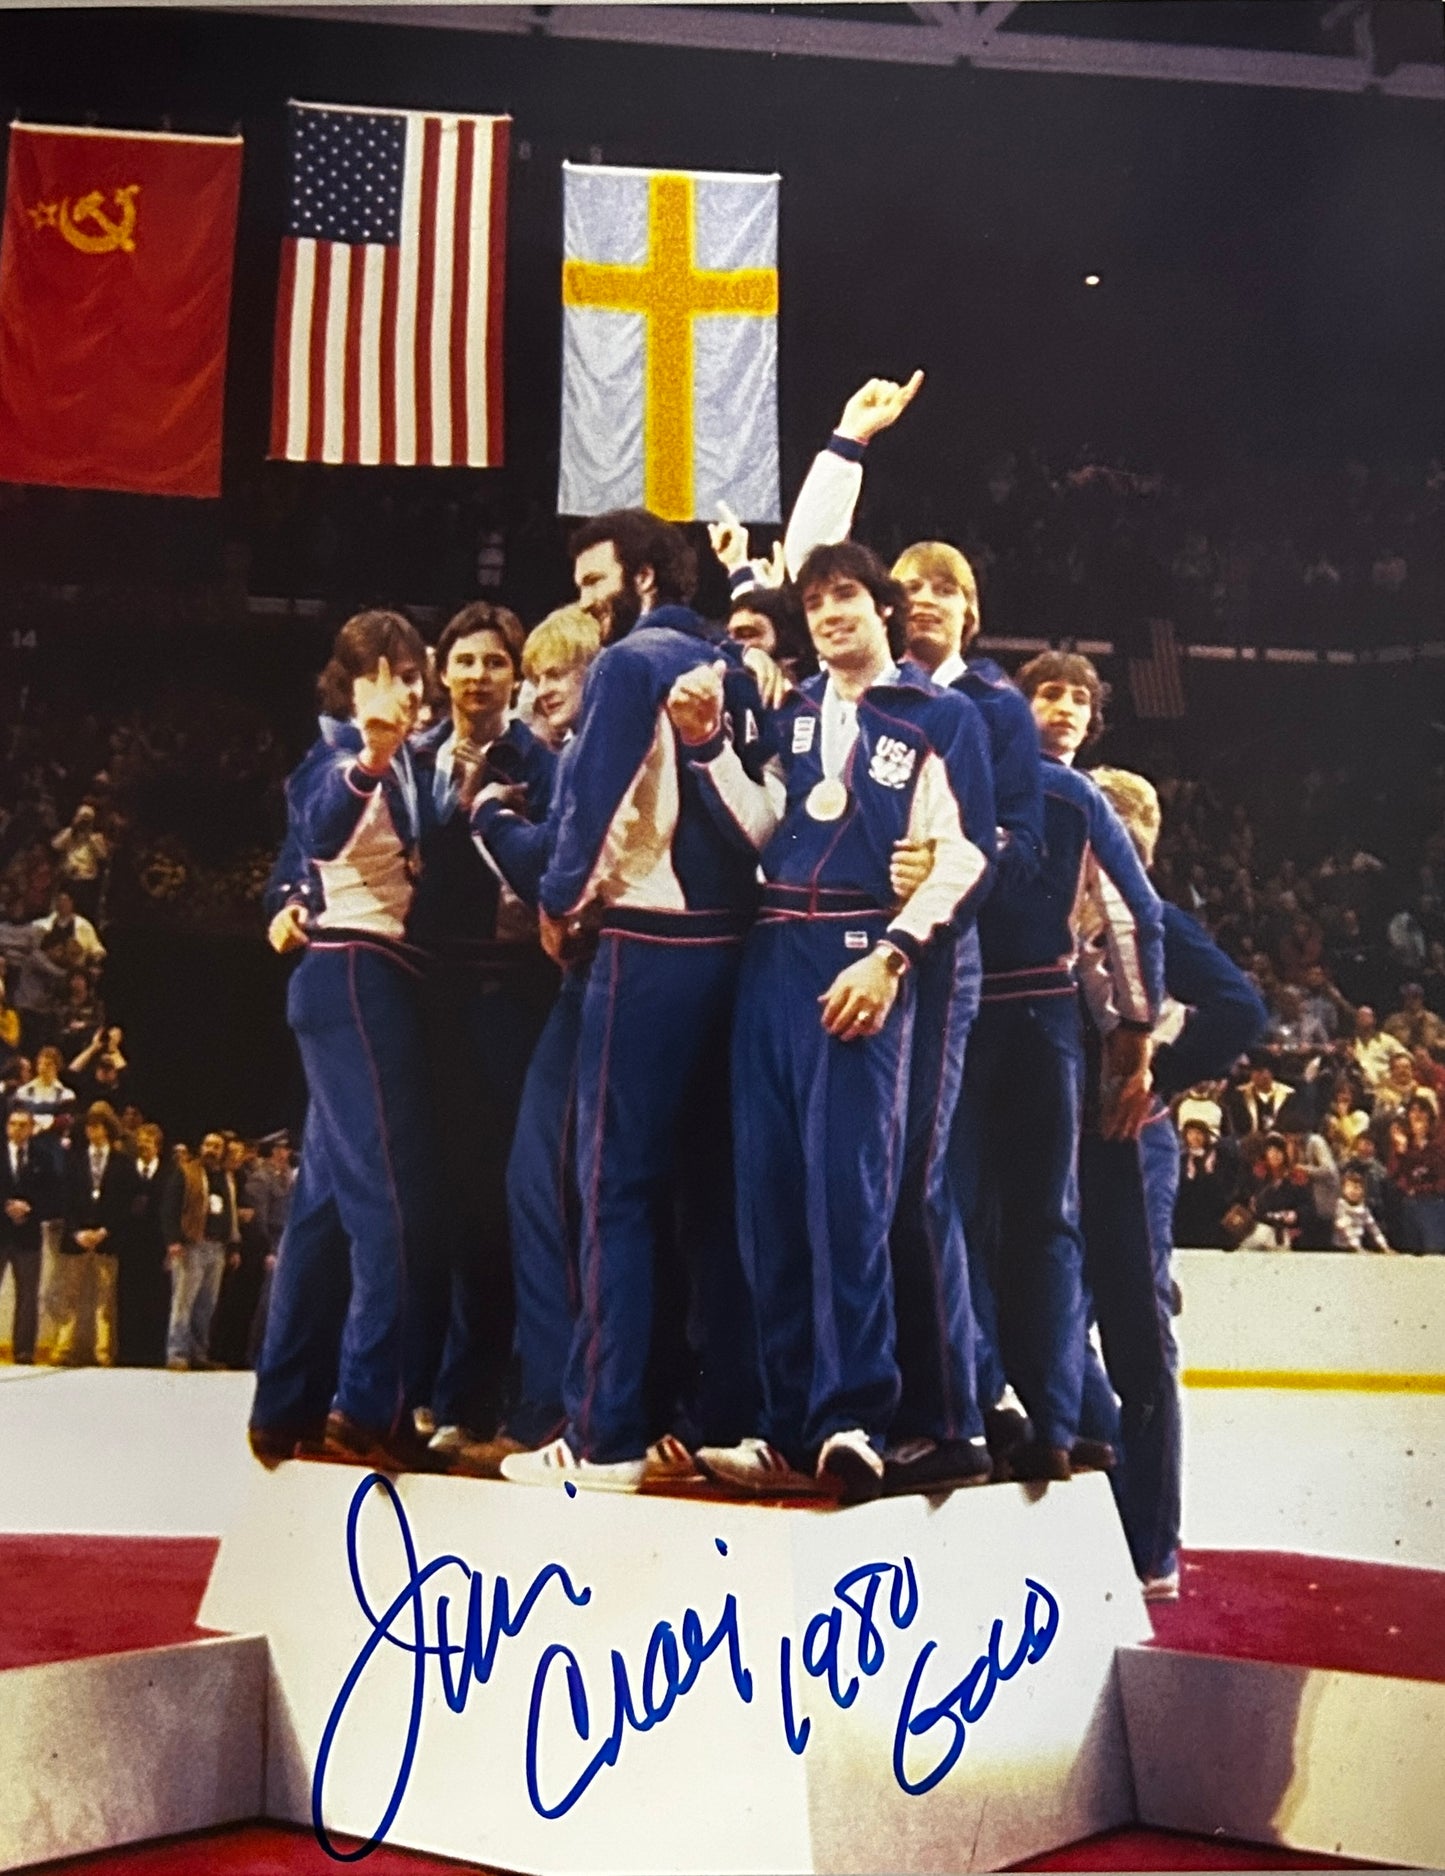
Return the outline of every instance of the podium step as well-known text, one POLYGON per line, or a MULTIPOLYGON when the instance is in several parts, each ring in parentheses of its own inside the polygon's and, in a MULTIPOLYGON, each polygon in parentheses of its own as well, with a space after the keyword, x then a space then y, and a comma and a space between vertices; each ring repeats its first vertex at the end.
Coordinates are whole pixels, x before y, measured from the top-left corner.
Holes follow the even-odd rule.
POLYGON ((387 1486, 351 1469, 291 1464, 255 1479, 244 1512, 223 1544, 200 1617, 209 1626, 266 1634, 271 1651, 266 1814, 304 1824, 318 1804, 324 1828, 519 1872, 778 1872, 991 1869, 1133 1820, 1132 1795, 1114 1662, 1117 1649, 1151 1633, 1104 1478, 1045 1488, 1006 1486, 836 1510, 580 1493, 412 1475, 387 1486), (441 1673, 444 1598, 448 1676, 441 1673))

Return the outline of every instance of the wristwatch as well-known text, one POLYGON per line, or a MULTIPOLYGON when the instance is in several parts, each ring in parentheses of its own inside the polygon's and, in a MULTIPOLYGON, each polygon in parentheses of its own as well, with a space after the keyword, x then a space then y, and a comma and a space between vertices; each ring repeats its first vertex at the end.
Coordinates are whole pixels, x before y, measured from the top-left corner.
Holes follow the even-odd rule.
POLYGON ((881 940, 875 945, 873 955, 881 961, 891 976, 901 980, 908 972, 911 967, 909 958, 900 948, 885 940, 881 940))

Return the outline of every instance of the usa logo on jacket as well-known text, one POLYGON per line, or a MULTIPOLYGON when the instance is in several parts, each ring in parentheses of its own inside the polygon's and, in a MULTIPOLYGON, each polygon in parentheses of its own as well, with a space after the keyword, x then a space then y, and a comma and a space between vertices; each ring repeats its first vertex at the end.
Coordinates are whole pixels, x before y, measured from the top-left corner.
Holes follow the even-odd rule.
POLYGON ((878 739, 869 766, 870 777, 881 786, 894 789, 902 789, 911 777, 916 762, 917 750, 896 738, 884 735, 878 739))

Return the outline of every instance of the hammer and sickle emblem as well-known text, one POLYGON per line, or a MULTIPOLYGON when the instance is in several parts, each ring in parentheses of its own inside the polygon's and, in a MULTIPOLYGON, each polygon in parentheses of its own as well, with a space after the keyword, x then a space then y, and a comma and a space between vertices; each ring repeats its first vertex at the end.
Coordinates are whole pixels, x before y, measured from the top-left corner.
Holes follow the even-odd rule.
POLYGON ((116 251, 135 252, 134 230, 137 218, 136 199, 140 185, 131 185, 115 189, 113 196, 114 205, 120 212, 120 220, 113 220, 104 210, 104 194, 97 189, 71 203, 65 200, 60 205, 59 230, 65 240, 79 251, 94 254, 116 251), (101 232, 89 233, 77 226, 82 222, 91 222, 101 232))

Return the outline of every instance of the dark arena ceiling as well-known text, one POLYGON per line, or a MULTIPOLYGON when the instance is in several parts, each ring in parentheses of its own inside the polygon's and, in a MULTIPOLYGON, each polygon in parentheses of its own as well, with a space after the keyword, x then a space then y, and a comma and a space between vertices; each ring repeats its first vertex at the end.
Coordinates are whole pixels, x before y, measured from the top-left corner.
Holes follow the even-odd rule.
MULTIPOLYGON (((555 5, 357 5, 341 3, 268 7, 283 14, 535 37, 857 61, 1255 86, 1445 100, 1444 12, 1434 0, 1217 0, 1188 6, 1088 0, 921 0, 911 5, 600 5, 571 0, 555 5)), ((248 0, 248 12, 268 5, 268 0, 248 0)))

